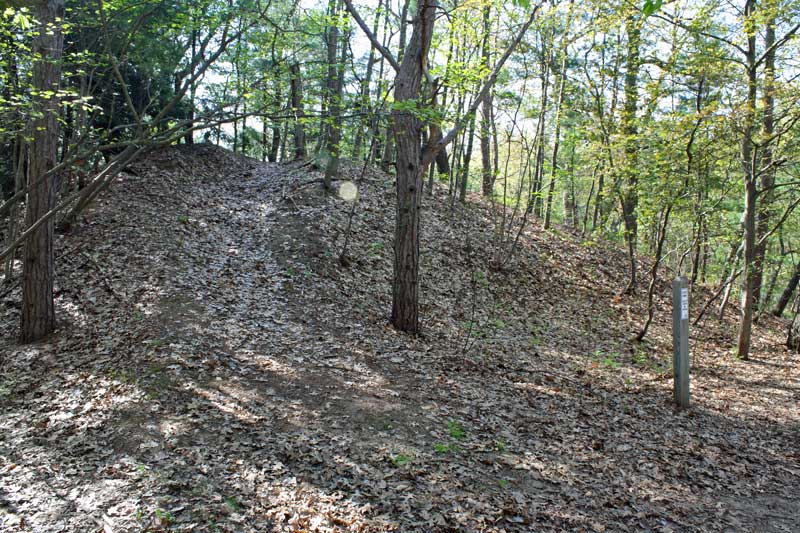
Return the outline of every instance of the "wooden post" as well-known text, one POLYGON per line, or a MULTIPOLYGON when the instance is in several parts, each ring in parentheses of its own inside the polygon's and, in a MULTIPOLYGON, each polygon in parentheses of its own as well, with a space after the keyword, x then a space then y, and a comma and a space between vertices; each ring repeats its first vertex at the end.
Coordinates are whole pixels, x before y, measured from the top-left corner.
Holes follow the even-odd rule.
POLYGON ((686 277, 681 276, 673 281, 673 366, 674 388, 674 401, 681 408, 688 408, 690 401, 690 384, 689 373, 690 369, 689 348, 689 283, 686 277))

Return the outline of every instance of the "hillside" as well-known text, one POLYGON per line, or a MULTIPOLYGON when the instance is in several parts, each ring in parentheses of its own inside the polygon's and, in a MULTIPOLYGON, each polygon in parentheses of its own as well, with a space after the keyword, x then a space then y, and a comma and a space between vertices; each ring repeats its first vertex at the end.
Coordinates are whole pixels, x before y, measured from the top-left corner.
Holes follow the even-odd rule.
POLYGON ((756 328, 752 362, 734 360, 735 309, 720 323, 710 318, 693 331, 693 408, 680 413, 671 406, 671 336, 667 282, 660 288, 658 316, 645 345, 630 341, 645 313, 644 298, 618 295, 625 282, 625 254, 605 243, 583 242, 565 230, 545 232, 530 223, 513 257, 495 252, 494 209, 477 201, 461 207, 441 191, 424 199, 422 250, 422 336, 413 339, 390 328, 394 183, 379 171, 347 165, 342 173, 360 187, 345 263, 339 261, 352 204, 322 192, 318 173, 300 164, 264 164, 238 157, 210 145, 162 149, 136 164, 106 193, 77 229, 56 242, 59 331, 40 345, 17 346, 18 288, 0 298, 0 531, 344 531, 721 530, 796 531, 800 482, 800 357, 783 349, 783 322, 770 318, 756 328))

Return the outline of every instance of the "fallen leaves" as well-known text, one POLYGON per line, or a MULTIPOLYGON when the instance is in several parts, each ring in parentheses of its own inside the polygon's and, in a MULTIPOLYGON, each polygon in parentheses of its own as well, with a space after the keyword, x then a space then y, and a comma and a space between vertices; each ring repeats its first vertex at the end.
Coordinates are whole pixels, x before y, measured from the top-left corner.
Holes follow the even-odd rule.
POLYGON ((625 254, 611 248, 600 254, 570 237, 527 228, 515 257, 502 271, 490 268, 494 244, 490 210, 482 205, 455 206, 440 192, 425 201, 422 252, 423 336, 413 339, 388 327, 394 206, 390 177, 372 170, 361 180, 360 167, 343 165, 344 175, 359 186, 345 268, 338 262, 353 205, 306 184, 316 174, 297 164, 263 165, 209 146, 167 148, 149 156, 102 198, 83 229, 58 241, 62 251, 79 245, 80 253, 64 254, 58 268, 60 332, 42 345, 13 345, 17 308, 6 304, 0 319, 4 355, 0 378, 0 526, 3 530, 448 531, 767 529, 790 529, 797 512, 799 358, 778 348, 782 325, 769 320, 759 327, 755 363, 736 362, 726 354, 733 322, 709 322, 694 330, 693 409, 676 413, 670 404, 668 289, 663 291, 650 345, 631 344, 629 338, 645 305, 617 290, 624 284, 625 254))

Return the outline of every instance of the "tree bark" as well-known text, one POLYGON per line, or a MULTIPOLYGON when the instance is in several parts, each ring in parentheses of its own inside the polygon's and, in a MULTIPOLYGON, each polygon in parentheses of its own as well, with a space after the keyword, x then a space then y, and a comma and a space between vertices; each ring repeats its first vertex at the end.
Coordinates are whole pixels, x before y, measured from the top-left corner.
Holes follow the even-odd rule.
POLYGON ((291 92, 290 99, 293 114, 295 119, 294 132, 294 159, 305 159, 308 155, 306 143, 305 127, 303 123, 304 115, 303 94, 302 81, 300 67, 299 63, 293 63, 290 67, 290 88, 291 92))
MULTIPOLYGON (((190 88, 188 116, 189 122, 187 126, 188 130, 184 138, 184 142, 189 145, 194 145, 194 135, 192 129, 195 117, 195 110, 197 86, 196 82, 192 80, 190 88)), ((191 65, 193 69, 196 63, 197 49, 197 29, 193 28, 191 32, 191 65)), ((194 78, 193 73, 190 73, 190 77, 194 78)), ((196 23, 193 19, 193 24, 197 24, 196 23)))
MULTIPOLYGON (((482 193, 484 197, 491 197, 494 186, 494 172, 491 161, 491 136, 490 123, 492 111, 492 96, 490 95, 484 99, 482 107, 482 114, 480 126, 480 139, 482 171, 482 193)), ((482 61, 485 68, 488 68, 490 57, 491 5, 488 1, 483 8, 483 24, 482 61)))
MULTIPOLYGON (((560 136, 561 116, 565 90, 566 68, 566 51, 563 46, 561 52, 562 55, 561 70, 558 74, 559 82, 554 121, 555 122, 554 141, 552 152, 550 178, 546 201, 544 220, 544 229, 549 229, 551 225, 551 221, 553 202, 557 172, 558 155, 560 143, 560 136)), ((566 42, 566 33, 564 39, 566 42)))
POLYGON ((625 160, 623 171, 624 182, 621 197, 622 214, 625 228, 624 235, 628 250, 630 264, 628 284, 624 292, 635 293, 637 278, 637 263, 636 259, 638 224, 637 206, 638 208, 638 130, 636 116, 638 105, 638 82, 640 63, 640 20, 634 15, 630 15, 626 18, 625 29, 628 37, 624 87, 625 101, 622 116, 623 149, 625 160))
MULTIPOLYGON (((741 293, 740 322, 737 345, 737 356, 746 361, 749 357, 754 310, 754 287, 756 283, 756 272, 753 266, 755 255, 757 222, 756 224, 757 194, 754 158, 753 132, 754 128, 757 93, 756 38, 755 32, 749 32, 747 39, 748 44, 746 53, 747 83, 748 88, 744 122, 744 130, 741 143, 741 158, 743 167, 745 196, 744 201, 743 228, 744 232, 743 243, 743 281, 741 293)), ((755 0, 746 0, 744 12, 746 19, 751 19, 755 10, 755 0)))
POLYGON ((329 157, 325 172, 324 181, 326 189, 330 190, 332 186, 332 180, 337 178, 339 173, 340 149, 342 122, 341 118, 344 77, 344 68, 347 57, 349 34, 345 31, 342 36, 341 44, 340 48, 341 54, 336 70, 336 76, 332 98, 330 104, 331 122, 329 126, 329 135, 327 151, 329 157))
MULTIPOLYGON (((392 128, 397 149, 397 172, 396 189, 397 193, 392 321, 393 325, 399 330, 416 334, 419 329, 418 306, 419 290, 418 281, 420 216, 419 211, 424 171, 421 167, 421 135, 422 123, 420 119, 397 106, 392 112, 392 128)), ((395 80, 394 102, 401 103, 419 98, 423 74, 433 32, 435 11, 438 4, 438 0, 419 0, 412 35, 395 80)))
POLYGON ((339 0, 329 0, 328 9, 328 25, 326 29, 327 73, 323 91, 320 135, 317 152, 325 166, 325 171, 323 183, 325 189, 330 190, 332 186, 332 172, 338 172, 338 158, 334 165, 331 160, 337 156, 333 152, 332 139, 334 123, 341 118, 333 115, 342 115, 334 103, 337 94, 338 76, 339 70, 337 66, 339 39, 338 15, 339 11, 339 0))
POLYGON ((528 208, 528 212, 533 211, 536 218, 541 218, 543 213, 543 197, 542 193, 544 160, 545 129, 546 115, 548 103, 549 69, 549 64, 548 57, 550 53, 545 33, 543 36, 543 46, 541 62, 541 97, 539 115, 537 121, 537 134, 536 136, 537 148, 531 193, 532 198, 529 199, 528 208))
POLYGON ((466 134, 466 145, 462 163, 461 176, 459 183, 459 201, 464 204, 466 200, 466 194, 468 187, 469 175, 475 130, 476 118, 474 113, 469 119, 469 123, 466 134))
MULTIPOLYGON (((33 42, 32 49, 36 59, 33 68, 33 86, 41 93, 33 99, 39 112, 33 120, 33 137, 29 167, 28 182, 33 183, 56 165, 59 130, 59 106, 58 93, 60 85, 63 38, 61 23, 65 14, 64 0, 40 0, 36 5, 36 16, 42 27, 33 42)), ((53 287, 55 274, 53 251, 54 222, 50 219, 27 238, 24 251, 22 287, 22 308, 20 340, 25 343, 39 340, 55 330, 55 313, 53 287)), ((55 180, 52 176, 43 180, 29 191, 25 218, 26 226, 30 226, 51 210, 55 204, 55 180)))
POLYGON ((766 251, 769 239, 762 237, 767 235, 770 230, 769 225, 772 205, 773 189, 775 181, 775 169, 773 165, 773 148, 771 140, 775 129, 774 117, 775 99, 775 32, 775 19, 773 14, 766 23, 765 45, 764 81, 762 101, 763 109, 762 129, 765 142, 762 149, 761 168, 766 169, 761 173, 756 226, 757 243, 754 250, 753 267, 753 300, 754 310, 758 311, 760 307, 766 251))
POLYGON ((789 303, 800 281, 800 262, 798 262, 790 279, 773 311, 774 316, 780 317, 789 303))
POLYGON ((800 352, 800 313, 796 312, 794 317, 789 327, 787 342, 787 347, 796 352, 800 352))
MULTIPOLYGON (((368 58, 365 77, 362 82, 360 100, 360 111, 362 115, 359 119, 352 148, 352 153, 353 159, 357 160, 362 157, 363 147, 363 139, 364 129, 368 126, 367 113, 369 109, 370 93, 370 88, 372 80, 374 67, 376 60, 376 50, 374 45, 371 45, 368 58)), ((377 36, 380 22, 380 11, 383 5, 383 0, 379 0, 378 7, 373 24, 372 30, 373 34, 377 36)))
MULTIPOLYGON (((278 157, 280 148, 282 143, 280 123, 273 120, 271 125, 272 131, 272 139, 269 154, 268 152, 267 158, 269 162, 276 162, 278 157)), ((275 102, 281 102, 281 94, 280 79, 276 80, 275 98, 275 102)))

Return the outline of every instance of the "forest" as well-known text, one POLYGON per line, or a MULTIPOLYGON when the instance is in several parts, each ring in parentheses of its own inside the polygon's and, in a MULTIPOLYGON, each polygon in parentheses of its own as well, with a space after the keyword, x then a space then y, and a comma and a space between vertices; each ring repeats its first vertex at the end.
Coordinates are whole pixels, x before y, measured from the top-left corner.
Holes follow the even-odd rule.
POLYGON ((0 0, 0 531, 792 531, 800 528, 800 289, 800 2, 796 0, 191 0, 0 0), (673 359, 673 280, 688 288, 683 319, 691 360, 691 406, 673 404, 679 365, 673 359))

